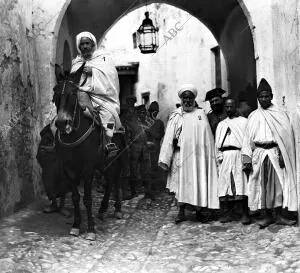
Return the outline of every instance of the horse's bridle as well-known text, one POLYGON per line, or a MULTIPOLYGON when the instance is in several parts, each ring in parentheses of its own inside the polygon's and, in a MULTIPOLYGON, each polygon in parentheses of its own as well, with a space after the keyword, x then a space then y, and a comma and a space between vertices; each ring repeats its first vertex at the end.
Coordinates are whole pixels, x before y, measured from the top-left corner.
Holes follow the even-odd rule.
MULTIPOLYGON (((78 139, 74 142, 68 143, 63 142, 61 138, 61 133, 59 129, 58 131, 58 140, 61 145, 69 148, 74 147, 82 143, 91 133, 95 128, 95 118, 93 115, 93 121, 91 125, 85 133, 78 139)), ((73 113, 72 122, 72 130, 77 132, 80 126, 80 113, 78 113, 78 123, 76 128, 73 127, 76 114, 78 105, 78 96, 76 96, 76 100, 74 109, 73 113)), ((72 81, 67 80, 69 81, 64 81, 63 90, 62 88, 61 96, 64 94, 65 90, 66 83, 68 82, 75 85, 76 84, 72 81)), ((79 86, 83 86, 86 83, 87 79, 87 77, 86 77, 82 84, 79 86)), ((80 90, 77 90, 77 92, 80 92, 80 90)))
POLYGON ((58 129, 58 140, 61 145, 65 147, 71 148, 79 145, 94 131, 95 127, 95 119, 93 119, 93 122, 86 132, 78 139, 76 141, 68 143, 63 142, 61 138, 60 132, 58 129))
MULTIPOLYGON (((74 127, 75 119, 77 109, 78 105, 78 97, 76 96, 75 106, 74 109, 71 122, 72 130, 77 131, 79 129, 80 123, 80 115, 78 115, 78 122, 77 127, 74 127)), ((67 83, 71 83, 72 85, 76 85, 73 81, 67 80, 65 80, 63 84, 63 86, 60 96, 64 95, 65 92, 65 88, 67 83)), ((84 82, 81 86, 86 82, 86 78, 84 82)), ((79 90, 75 91, 78 92, 78 91, 79 90)))

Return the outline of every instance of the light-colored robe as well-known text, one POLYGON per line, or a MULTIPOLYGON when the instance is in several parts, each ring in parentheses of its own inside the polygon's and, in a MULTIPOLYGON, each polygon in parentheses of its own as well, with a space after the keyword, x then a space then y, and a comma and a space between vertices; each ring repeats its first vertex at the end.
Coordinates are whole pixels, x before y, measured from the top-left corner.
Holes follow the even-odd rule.
POLYGON ((167 186, 171 191, 175 192, 178 202, 187 203, 196 206, 212 208, 219 208, 219 203, 217 193, 217 170, 213 137, 211 129, 204 111, 200 109, 195 108, 193 112, 184 112, 181 106, 171 114, 168 122, 159 157, 159 166, 163 163, 167 165, 169 169, 167 186), (174 151, 173 142, 174 138, 178 138, 178 146, 180 146, 180 151, 174 151))
MULTIPOLYGON (((92 68, 92 76, 88 76, 83 86, 88 88, 87 92, 89 95, 94 107, 98 107, 99 114, 104 127, 108 131, 110 129, 105 126, 109 123, 115 124, 112 131, 116 131, 121 127, 121 123, 119 117, 120 108, 119 95, 119 82, 117 70, 110 59, 108 55, 103 53, 99 51, 95 51, 90 59, 86 61, 80 54, 75 58, 72 63, 71 73, 76 72, 81 66, 85 62, 86 62, 85 66, 88 66, 92 68)), ((85 81, 86 76, 87 75, 83 73, 81 78, 80 85, 85 81)))
POLYGON ((245 174, 242 170, 242 157, 241 150, 235 150, 221 151, 221 146, 223 147, 233 146, 238 148, 242 148, 243 140, 247 122, 247 119, 243 117, 236 117, 231 119, 227 118, 219 123, 216 132, 215 140, 217 161, 220 162, 222 159, 222 162, 219 167, 218 190, 218 196, 220 197, 228 195, 232 196, 234 195, 233 190, 231 186, 231 173, 233 178, 235 187, 235 195, 247 195, 247 178, 245 174), (228 133, 226 137, 222 146, 222 143, 228 128, 230 128, 230 133, 228 133))
POLYGON ((261 186, 264 178, 262 165, 267 155, 276 173, 282 188, 283 194, 283 207, 287 207, 291 211, 297 211, 297 197, 295 157, 294 135, 290 121, 286 113, 277 108, 276 106, 272 105, 267 109, 259 108, 251 113, 248 119, 248 122, 243 143, 242 154, 249 156, 252 160, 253 172, 249 174, 248 191, 248 198, 250 210, 262 209, 262 195, 261 186), (255 147, 254 142, 263 143, 268 143, 273 142, 277 143, 283 157, 285 165, 285 168, 280 168, 278 157, 278 148, 266 149, 255 147))
POLYGON ((300 210, 300 107, 297 107, 295 112, 294 110, 294 112, 290 114, 292 124, 294 132, 295 140, 296 168, 296 179, 297 183, 298 203, 298 213, 300 210))

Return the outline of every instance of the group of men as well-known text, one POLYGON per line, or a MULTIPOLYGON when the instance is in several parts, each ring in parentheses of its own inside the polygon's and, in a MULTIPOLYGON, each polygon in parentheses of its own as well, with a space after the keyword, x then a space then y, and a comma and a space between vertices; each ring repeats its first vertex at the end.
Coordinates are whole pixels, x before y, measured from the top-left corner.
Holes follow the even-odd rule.
POLYGON ((128 159, 129 171, 126 175, 128 179, 130 187, 130 195, 124 198, 132 198, 137 196, 137 187, 139 187, 139 183, 141 180, 145 191, 145 198, 152 200, 153 198, 153 186, 155 181, 163 182, 162 174, 158 167, 158 157, 160 149, 160 143, 164 133, 164 124, 157 116, 159 112, 159 104, 155 101, 151 103, 147 110, 145 105, 134 106, 137 100, 135 96, 131 95, 126 98, 126 104, 121 106, 121 121, 126 133, 128 159))
POLYGON ((244 224, 250 224, 249 210, 254 211, 261 210, 261 219, 257 222, 262 229, 273 223, 287 225, 293 225, 296 221, 285 218, 282 213, 283 208, 292 211, 297 211, 296 163, 294 132, 288 115, 272 104, 273 95, 271 87, 266 80, 262 79, 257 89, 258 109, 251 113, 248 118, 242 116, 237 109, 235 99, 230 97, 223 98, 224 90, 216 88, 206 93, 206 98, 210 103, 212 111, 206 115, 203 109, 195 106, 195 99, 197 95, 197 90, 195 86, 188 84, 181 87, 178 92, 182 104, 170 115, 159 158, 159 166, 168 172, 168 179, 167 186, 176 196, 179 206, 179 212, 174 222, 179 223, 186 220, 185 213, 186 204, 196 207, 196 218, 200 221, 204 221, 205 217, 201 214, 201 208, 205 207, 213 209, 221 208, 222 216, 219 221, 225 223, 233 220, 232 210, 236 203, 240 203, 242 211, 240 221, 244 224))
MULTIPOLYGON (((293 130, 288 115, 272 104, 272 89, 266 80, 262 79, 257 90, 258 108, 249 115, 248 119, 242 116, 242 111, 237 111, 235 99, 228 97, 224 100, 222 95, 226 92, 218 87, 206 93, 206 98, 210 103, 212 111, 208 114, 196 104, 197 88, 191 84, 184 84, 177 93, 182 103, 171 113, 165 132, 163 122, 157 118, 159 107, 157 102, 152 102, 147 110, 144 105, 135 106, 136 100, 134 96, 128 97, 125 104, 120 109, 119 96, 119 85, 117 72, 107 56, 98 51, 95 36, 87 31, 76 36, 78 57, 73 60, 71 73, 76 71, 84 62, 85 66, 80 85, 79 102, 89 115, 99 114, 106 133, 107 148, 111 147, 111 140, 114 132, 124 130, 126 135, 129 155, 131 197, 136 196, 137 180, 142 179, 144 185, 146 198, 153 199, 152 182, 162 178, 160 169, 167 171, 167 188, 174 193, 179 204, 179 210, 175 223, 185 221, 185 207, 188 203, 196 208, 196 216, 198 220, 205 220, 200 209, 204 207, 215 209, 221 208, 222 213, 221 222, 232 221, 231 211, 234 203, 240 203, 242 208, 241 223, 250 224, 249 210, 264 210, 263 218, 257 223, 263 228, 274 222, 291 226, 294 222, 282 216, 282 207, 292 211, 297 211, 296 170, 296 160, 293 130), (271 213, 274 208, 275 214, 271 213)), ((249 113, 249 108, 244 108, 245 112, 249 113)))

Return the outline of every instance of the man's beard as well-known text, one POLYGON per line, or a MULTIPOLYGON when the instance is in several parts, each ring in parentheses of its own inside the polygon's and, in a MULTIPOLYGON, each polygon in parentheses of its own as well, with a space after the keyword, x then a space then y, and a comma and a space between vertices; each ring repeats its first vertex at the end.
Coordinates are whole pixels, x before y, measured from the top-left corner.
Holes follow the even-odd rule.
POLYGON ((92 51, 86 50, 88 51, 83 51, 82 54, 83 58, 86 59, 87 59, 91 58, 92 54, 92 51))
POLYGON ((185 112, 192 112, 194 108, 194 103, 183 103, 182 107, 185 112))
POLYGON ((217 113, 221 113, 223 109, 222 104, 219 104, 211 106, 213 112, 217 113))
POLYGON ((236 113, 234 112, 228 112, 226 113, 229 118, 232 118, 236 116, 236 113))

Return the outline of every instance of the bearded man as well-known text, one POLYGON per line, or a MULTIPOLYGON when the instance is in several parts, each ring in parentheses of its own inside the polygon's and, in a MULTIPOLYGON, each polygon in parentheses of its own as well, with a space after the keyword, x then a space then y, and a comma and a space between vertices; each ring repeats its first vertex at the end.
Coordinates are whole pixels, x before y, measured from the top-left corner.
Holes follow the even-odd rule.
POLYGON ((291 119, 294 133, 295 140, 295 144, 296 162, 296 175, 298 198, 298 219, 300 219, 300 209, 299 205, 300 205, 299 199, 300 187, 300 105, 298 102, 296 109, 293 109, 293 112, 288 115, 292 118, 291 119))
POLYGON ((205 101, 209 101, 211 108, 211 110, 207 115, 208 120, 212 130, 213 135, 215 136, 216 130, 217 127, 219 122, 223 120, 227 117, 224 109, 224 105, 222 96, 226 91, 220 88, 214 88, 206 93, 205 101))
POLYGON ((102 124, 105 130, 107 143, 109 143, 115 131, 120 130, 121 124, 119 117, 120 108, 119 95, 119 82, 117 70, 107 55, 97 50, 97 42, 95 36, 89 32, 82 32, 76 36, 76 44, 79 55, 72 61, 71 73, 75 72, 85 63, 84 71, 81 78, 79 90, 84 91, 79 93, 79 101, 81 105, 85 105, 88 110, 94 112, 93 106, 99 114, 102 124), (92 108, 90 105, 92 102, 92 108))
POLYGON ((250 219, 248 215, 247 188, 247 178, 243 170, 241 149, 247 122, 247 119, 238 115, 236 108, 236 101, 232 98, 226 98, 224 105, 225 110, 228 117, 219 123, 217 127, 215 140, 217 161, 219 165, 218 194, 220 202, 220 206, 224 214, 220 219, 220 222, 224 223, 232 221, 231 213, 236 202, 241 203, 242 213, 241 224, 250 224, 250 219))
MULTIPOLYGON (((219 204, 217 196, 217 169, 215 157, 214 141, 211 129, 204 111, 205 110, 195 107, 195 99, 197 95, 197 90, 195 86, 191 84, 185 84, 179 89, 178 94, 182 106, 171 113, 167 126, 159 157, 159 166, 168 172, 168 177, 167 188, 174 193, 179 203, 179 213, 174 223, 178 223, 186 220, 185 213, 185 203, 197 207, 219 208, 219 204)), ((196 213, 196 218, 201 221, 202 217, 199 210, 196 213)))
POLYGON ((260 227, 264 228, 275 222, 278 224, 291 225, 296 222, 285 218, 282 216, 282 207, 287 208, 291 211, 297 211, 297 204, 295 154, 294 135, 290 121, 286 113, 280 110, 272 104, 273 95, 271 87, 265 79, 262 79, 258 87, 257 96, 259 104, 259 108, 250 114, 245 134, 242 151, 245 171, 249 173, 249 206, 251 210, 256 210, 260 209, 264 211, 264 218, 258 222, 260 227), (275 209, 275 219, 273 216, 272 209, 275 209))

